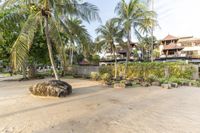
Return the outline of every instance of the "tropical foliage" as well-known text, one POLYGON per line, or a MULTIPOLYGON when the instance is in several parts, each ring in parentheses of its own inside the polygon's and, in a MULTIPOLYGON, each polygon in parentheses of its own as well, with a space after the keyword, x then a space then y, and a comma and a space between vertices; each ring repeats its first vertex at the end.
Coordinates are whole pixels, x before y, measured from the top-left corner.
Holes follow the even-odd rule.
MULTIPOLYGON (((146 80, 150 77, 163 78, 176 78, 191 79, 194 71, 194 69, 192 65, 186 64, 181 62, 173 63, 164 63, 152 62, 154 63, 148 62, 150 63, 129 63, 128 66, 129 66, 127 72, 127 78, 131 79, 135 79, 140 78, 146 80)), ((100 68, 100 74, 108 73, 112 73, 113 75, 112 67, 110 66, 105 66, 100 68)), ((119 65, 118 68, 118 73, 124 71, 125 67, 124 65, 119 65)))
POLYGON ((130 2, 128 4, 125 0, 121 0, 116 7, 116 9, 115 10, 118 15, 117 19, 122 27, 124 31, 126 42, 127 40, 126 51, 126 64, 124 72, 126 75, 130 53, 130 45, 132 42, 132 32, 138 38, 140 38, 142 34, 144 34, 151 31, 152 27, 155 26, 156 22, 155 16, 156 16, 155 12, 154 11, 150 11, 146 5, 147 4, 145 4, 139 0, 130 0, 130 2))
MULTIPOLYGON (((139 39, 139 43, 138 48, 141 50, 142 54, 142 60, 146 61, 150 61, 151 59, 151 55, 153 54, 156 54, 152 52, 152 41, 154 45, 153 44, 153 49, 157 48, 156 47, 156 42, 157 44, 156 40, 157 41, 156 37, 149 37, 145 36, 147 37, 142 37, 139 39)), ((155 58, 156 55, 154 55, 155 58)))
MULTIPOLYGON (((16 69, 21 68, 24 64, 29 55, 29 52, 32 46, 35 35, 38 30, 44 31, 45 36, 49 54, 50 60, 56 79, 59 79, 56 69, 55 63, 54 59, 55 57, 53 53, 53 48, 55 48, 61 60, 61 64, 64 66, 66 64, 65 49, 60 33, 64 28, 66 32, 68 28, 65 24, 68 22, 69 18, 78 18, 87 21, 95 20, 99 20, 98 11, 97 7, 89 3, 85 2, 81 2, 77 0, 64 0, 60 1, 44 0, 39 1, 37 0, 8 0, 4 2, 3 1, 2 10, 15 8, 17 9, 13 11, 6 16, 1 19, 1 21, 5 19, 16 21, 21 20, 21 18, 16 16, 21 16, 22 18, 27 15, 26 20, 22 27, 19 35, 13 45, 12 50, 12 60, 13 68, 16 69)), ((68 33, 68 39, 70 38, 68 33)))
POLYGON ((116 56, 117 52, 116 48, 116 44, 118 44, 122 43, 123 36, 123 32, 120 28, 120 27, 116 22, 114 19, 112 20, 107 21, 105 25, 103 25, 96 29, 96 31, 98 35, 97 39, 96 40, 98 46, 99 44, 98 48, 101 48, 98 50, 102 50, 102 49, 107 52, 112 53, 113 56, 115 61, 115 79, 117 76, 117 58, 116 56))

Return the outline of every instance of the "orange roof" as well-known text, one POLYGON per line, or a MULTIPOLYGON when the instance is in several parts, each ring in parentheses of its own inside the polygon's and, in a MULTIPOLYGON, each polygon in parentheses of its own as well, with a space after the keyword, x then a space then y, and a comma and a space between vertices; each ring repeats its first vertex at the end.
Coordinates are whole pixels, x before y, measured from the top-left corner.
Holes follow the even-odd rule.
POLYGON ((183 49, 183 47, 182 46, 178 46, 178 45, 174 43, 170 43, 169 45, 164 46, 164 50, 170 50, 179 49, 183 49))
POLYGON ((90 64, 88 60, 85 59, 78 64, 82 65, 86 65, 90 64))
POLYGON ((180 39, 176 37, 171 35, 167 35, 163 40, 164 41, 173 40, 177 40, 180 39))

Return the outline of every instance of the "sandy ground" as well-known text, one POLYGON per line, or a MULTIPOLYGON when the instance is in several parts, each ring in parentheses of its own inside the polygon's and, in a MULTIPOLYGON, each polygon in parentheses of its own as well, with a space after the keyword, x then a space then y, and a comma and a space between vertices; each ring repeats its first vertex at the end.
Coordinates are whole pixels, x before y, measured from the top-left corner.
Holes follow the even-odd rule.
POLYGON ((80 133, 200 133, 200 88, 184 87, 168 90, 157 87, 141 88, 114 89, 105 87, 96 82, 86 80, 70 79, 65 80, 74 86, 73 93, 71 96, 64 98, 46 98, 31 96, 27 90, 30 85, 40 82, 39 80, 20 82, 0 82, 0 133, 80 133))

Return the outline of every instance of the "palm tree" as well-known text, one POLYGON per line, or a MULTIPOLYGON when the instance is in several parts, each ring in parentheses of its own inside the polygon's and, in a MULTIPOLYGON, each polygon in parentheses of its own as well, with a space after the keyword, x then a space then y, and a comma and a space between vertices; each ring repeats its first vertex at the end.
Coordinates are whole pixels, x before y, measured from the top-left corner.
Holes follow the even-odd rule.
MULTIPOLYGON (((154 36, 154 31, 155 25, 152 25, 150 33, 151 33, 152 40, 151 43, 151 62, 153 62, 153 58, 154 58, 153 54, 154 46, 154 41, 156 40, 153 40, 154 36)), ((153 12, 154 10, 154 0, 147 0, 147 4, 149 7, 149 9, 150 7, 153 12)))
POLYGON ((17 6, 19 10, 16 10, 16 13, 21 14, 23 14, 25 10, 28 10, 29 14, 28 18, 24 24, 20 34, 14 44, 12 50, 12 60, 13 68, 17 70, 18 69, 23 66, 24 62, 27 57, 33 41, 36 31, 40 29, 39 28, 40 26, 45 28, 45 32, 46 40, 48 48, 49 56, 52 66, 53 71, 56 79, 59 80, 59 77, 57 73, 53 54, 52 47, 54 46, 58 52, 64 62, 64 57, 65 53, 64 49, 64 45, 61 38, 60 33, 59 33, 61 29, 63 18, 71 16, 75 16, 87 21, 95 20, 99 20, 100 19, 98 15, 98 8, 95 6, 89 3, 85 2, 81 2, 77 0, 56 0, 58 1, 52 0, 39 0, 41 1, 35 0, 8 0, 4 2, 3 3, 2 8, 12 8, 13 6, 17 6))
MULTIPOLYGON (((157 43, 156 42, 156 37, 153 36, 153 38, 150 36, 149 37, 147 36, 143 37, 142 37, 139 42, 139 48, 141 49, 143 57, 142 58, 146 60, 147 59, 149 61, 151 61, 152 55, 153 54, 152 51, 152 40, 153 40, 153 44, 157 43), (148 52, 148 56, 147 54, 148 52), (147 58, 144 58, 145 57, 147 58)), ((154 47, 153 48, 154 50, 154 47)))
POLYGON ((90 49, 90 46, 89 46, 92 42, 91 37, 88 32, 84 25, 83 25, 81 20, 76 18, 72 18, 68 19, 68 18, 63 21, 63 30, 67 37, 68 38, 68 42, 65 42, 68 44, 68 48, 70 51, 70 61, 72 66, 73 60, 73 56, 74 50, 78 50, 80 52, 84 52, 82 53, 86 56, 87 53, 92 52, 88 49, 90 49))
POLYGON ((99 34, 99 35, 96 40, 97 40, 97 44, 102 48, 105 50, 110 50, 114 57, 115 63, 115 74, 114 76, 116 80, 117 76, 117 61, 116 52, 116 48, 115 44, 121 42, 123 36, 122 31, 119 26, 116 22, 117 21, 115 21, 111 19, 112 20, 107 21, 105 25, 103 25, 96 29, 97 34, 99 34))
MULTIPOLYGON (((147 20, 153 20, 153 19, 155 16, 155 12, 151 11, 148 10, 147 6, 138 0, 130 0, 129 4, 128 2, 127 4, 125 0, 121 0, 118 4, 115 9, 115 11, 118 15, 118 18, 117 18, 121 25, 122 25, 125 32, 125 36, 127 41, 127 50, 125 68, 125 78, 126 76, 126 72, 127 70, 130 53, 130 46, 132 38, 132 32, 134 32, 137 37, 141 37, 141 36, 140 32, 144 25, 144 24, 147 20)), ((148 27, 151 27, 152 25, 153 24, 149 24, 148 27)), ((154 21, 150 21, 152 22, 154 21)))

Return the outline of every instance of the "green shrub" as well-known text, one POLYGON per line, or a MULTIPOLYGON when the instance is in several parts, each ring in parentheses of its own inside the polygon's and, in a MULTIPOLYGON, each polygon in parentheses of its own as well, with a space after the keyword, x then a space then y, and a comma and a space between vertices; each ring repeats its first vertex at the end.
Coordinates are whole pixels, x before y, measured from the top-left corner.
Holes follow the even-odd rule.
POLYGON ((192 85, 196 87, 200 87, 200 82, 198 81, 194 81, 193 80, 192 85))
POLYGON ((90 79, 97 80, 100 78, 100 77, 98 72, 91 72, 90 77, 92 78, 90 79))
POLYGON ((3 68, 1 66, 0 68, 0 72, 2 73, 3 72, 3 68))
POLYGON ((168 79, 166 78, 158 78, 158 80, 160 83, 161 84, 168 83, 168 79))
POLYGON ((159 81, 158 80, 157 76, 151 74, 151 75, 148 76, 146 80, 147 82, 151 83, 155 81, 159 81))
POLYGON ((126 80, 121 80, 120 83, 126 84, 126 80))
POLYGON ((168 78, 168 83, 174 83, 181 84, 182 83, 182 79, 173 77, 169 79, 168 78))
MULTIPOLYGON (((158 62, 152 62, 140 63, 136 62, 138 63, 129 63, 126 75, 127 77, 125 78, 133 79, 140 78, 145 80, 149 80, 152 81, 156 79, 154 78, 168 78, 168 79, 172 78, 191 79, 194 71, 194 69, 192 65, 181 62, 168 62, 164 63, 158 62)), ((112 75, 114 75, 114 66, 105 66, 100 68, 100 75, 104 74, 105 73, 109 73, 112 75)), ((120 77, 120 73, 124 74, 123 73, 125 68, 125 65, 124 64, 120 64, 119 63, 117 72, 120 77)))
POLYGON ((105 82, 109 82, 113 79, 112 78, 111 74, 107 73, 103 73, 105 74, 101 75, 101 79, 105 82))
POLYGON ((176 83, 180 85, 189 85, 189 83, 192 83, 192 80, 188 79, 180 78, 172 77, 170 78, 159 78, 158 80, 161 84, 166 83, 176 83))
POLYGON ((99 72, 100 76, 106 73, 110 74, 111 76, 113 72, 112 66, 103 66, 99 68, 99 72))

